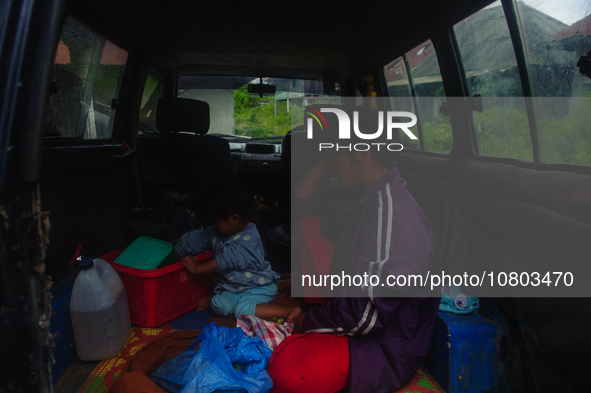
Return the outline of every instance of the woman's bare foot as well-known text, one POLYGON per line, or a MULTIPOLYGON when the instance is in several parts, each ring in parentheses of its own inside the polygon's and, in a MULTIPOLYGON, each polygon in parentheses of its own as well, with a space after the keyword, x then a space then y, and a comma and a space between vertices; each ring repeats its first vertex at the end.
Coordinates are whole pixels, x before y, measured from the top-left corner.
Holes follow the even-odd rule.
POLYGON ((198 312, 204 311, 210 308, 213 295, 209 295, 199 300, 197 306, 196 311, 200 311, 198 312))
POLYGON ((286 318, 286 322, 296 323, 298 319, 303 313, 302 309, 298 307, 294 307, 296 308, 291 309, 286 318))

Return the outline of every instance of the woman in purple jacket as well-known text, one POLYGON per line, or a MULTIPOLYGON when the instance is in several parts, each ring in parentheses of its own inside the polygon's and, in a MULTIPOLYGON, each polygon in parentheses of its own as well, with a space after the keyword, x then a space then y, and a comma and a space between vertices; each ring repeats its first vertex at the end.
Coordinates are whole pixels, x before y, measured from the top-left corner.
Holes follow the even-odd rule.
POLYGON ((420 366, 428 350, 439 303, 439 297, 427 297, 427 291, 414 285, 391 286, 392 277, 426 276, 428 271, 433 270, 437 255, 435 234, 423 211, 407 190, 406 183, 400 176, 397 168, 386 166, 390 155, 370 150, 363 152, 340 151, 325 157, 306 175, 294 193, 296 211, 307 216, 320 216, 322 231, 306 228, 312 221, 306 218, 300 225, 300 250, 304 273, 378 277, 379 283, 338 287, 326 293, 330 298, 322 305, 311 309, 305 314, 290 316, 296 319, 296 332, 306 335, 294 335, 285 340, 273 355, 269 367, 275 392, 334 392, 348 388, 352 392, 390 392, 405 385, 420 366), (341 185, 322 188, 323 180, 333 167, 339 172, 341 185), (334 250, 322 240, 323 236, 334 242, 334 250))

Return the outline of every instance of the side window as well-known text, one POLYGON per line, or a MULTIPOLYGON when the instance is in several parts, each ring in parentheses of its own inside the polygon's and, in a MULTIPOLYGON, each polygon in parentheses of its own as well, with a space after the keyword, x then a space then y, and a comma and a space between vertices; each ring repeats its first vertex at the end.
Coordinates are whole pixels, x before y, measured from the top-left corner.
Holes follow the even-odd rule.
POLYGON ((163 90, 164 92, 163 84, 164 78, 162 74, 153 68, 150 69, 143 92, 139 116, 139 124, 140 132, 144 132, 157 131, 156 126, 156 112, 158 99, 163 97, 163 90))
POLYGON ((439 113, 439 108, 443 102, 445 95, 436 53, 432 42, 427 40, 385 66, 385 73, 392 110, 413 112, 417 117, 417 125, 410 129, 418 137, 418 141, 409 139, 404 133, 399 133, 399 137, 405 148, 416 149, 446 154, 451 151, 453 141, 449 118, 439 113))
POLYGON ((62 31, 54 60, 51 91, 49 101, 45 137, 50 138, 71 138, 92 140, 113 138, 113 125, 124 71, 129 53, 73 18, 68 16, 62 31))
POLYGON ((589 108, 591 108, 591 79, 580 73, 576 64, 581 56, 587 54, 591 49, 591 5, 587 2, 548 0, 542 0, 530 3, 518 2, 517 10, 521 24, 521 31, 526 52, 532 91, 540 152, 540 161, 546 163, 561 163, 591 165, 591 156, 589 124, 589 108))
POLYGON ((479 155, 512 158, 527 161, 533 161, 533 152, 527 115, 517 63, 505 15, 500 0, 468 17, 454 26, 454 31, 464 69, 470 96, 478 95, 482 96, 483 112, 473 112, 479 155))

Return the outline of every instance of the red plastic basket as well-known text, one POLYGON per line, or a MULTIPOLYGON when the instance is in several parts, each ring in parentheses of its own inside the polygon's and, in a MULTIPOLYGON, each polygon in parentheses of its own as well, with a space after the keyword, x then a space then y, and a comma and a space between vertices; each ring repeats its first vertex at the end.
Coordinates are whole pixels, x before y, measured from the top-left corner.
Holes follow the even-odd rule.
MULTIPOLYGON (((141 327, 156 327, 164 324, 196 308, 198 301, 212 293, 213 285, 213 273, 197 275, 189 274, 185 267, 178 262, 165 267, 153 270, 143 270, 129 267, 113 262, 124 251, 121 250, 103 255, 102 259, 108 262, 118 273, 125 287, 127 293, 131 322, 141 327)), ((199 262, 213 257, 212 251, 197 256, 199 262)))

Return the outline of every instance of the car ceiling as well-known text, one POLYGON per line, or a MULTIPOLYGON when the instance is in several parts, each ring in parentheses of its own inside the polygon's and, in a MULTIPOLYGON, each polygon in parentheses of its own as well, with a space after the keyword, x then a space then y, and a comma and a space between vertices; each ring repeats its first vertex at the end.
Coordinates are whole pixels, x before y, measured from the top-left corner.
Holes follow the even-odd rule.
POLYGON ((155 63, 167 68, 173 76, 188 74, 266 75, 307 78, 317 78, 323 74, 342 75, 386 64, 399 54, 424 40, 433 28, 455 22, 484 6, 491 1, 458 0, 442 1, 423 0, 405 1, 366 0, 355 5, 342 1, 309 1, 287 2, 272 0, 166 1, 116 0, 73 0, 72 13, 109 36, 120 37, 116 42, 130 50, 136 49, 147 54, 155 63))

